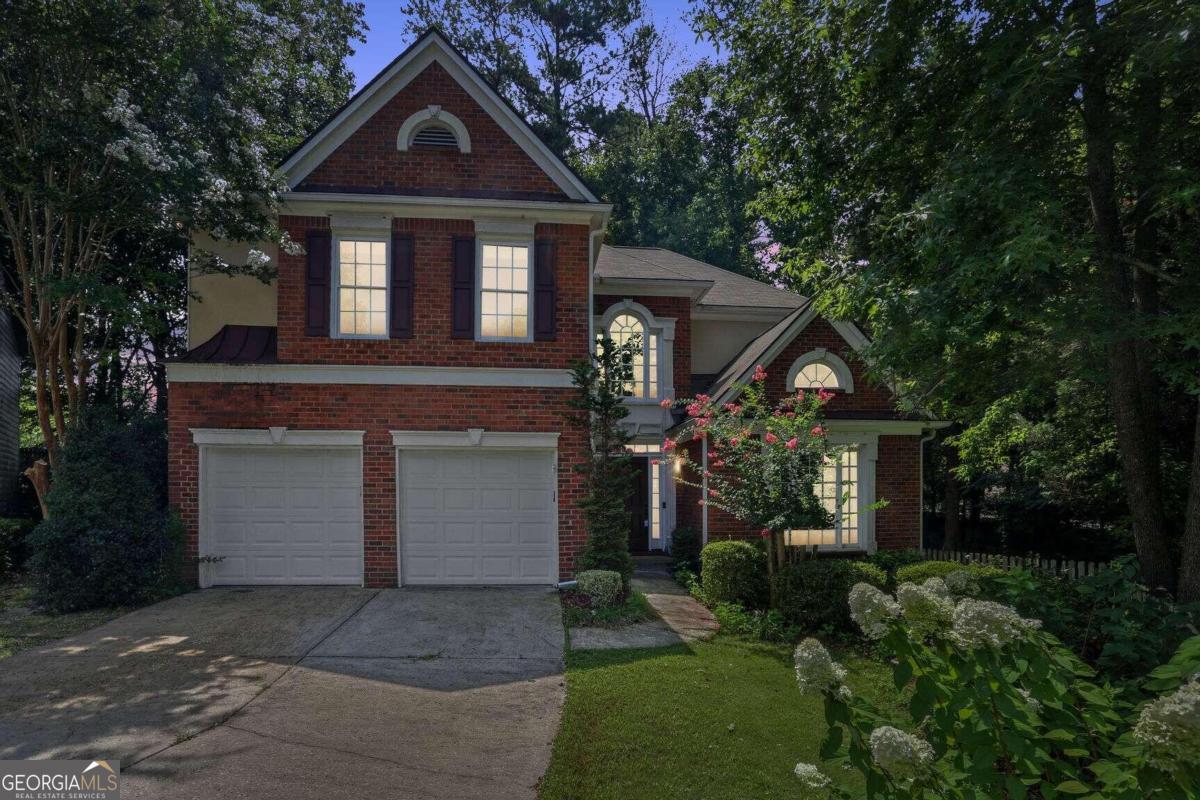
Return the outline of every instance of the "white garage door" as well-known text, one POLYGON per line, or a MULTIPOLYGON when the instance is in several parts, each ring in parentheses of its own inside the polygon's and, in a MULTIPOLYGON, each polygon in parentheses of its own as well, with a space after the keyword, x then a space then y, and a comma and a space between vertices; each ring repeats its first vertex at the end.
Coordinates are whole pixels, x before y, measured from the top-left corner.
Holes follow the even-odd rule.
POLYGON ((546 584, 557 582, 557 523, 555 455, 552 451, 472 450, 421 451, 401 450, 399 458, 400 541, 402 582, 406 584, 546 584))
POLYGON ((202 554, 223 557, 220 562, 207 567, 212 584, 361 584, 363 550, 361 452, 359 448, 313 449, 285 447, 211 447, 204 452, 202 554))

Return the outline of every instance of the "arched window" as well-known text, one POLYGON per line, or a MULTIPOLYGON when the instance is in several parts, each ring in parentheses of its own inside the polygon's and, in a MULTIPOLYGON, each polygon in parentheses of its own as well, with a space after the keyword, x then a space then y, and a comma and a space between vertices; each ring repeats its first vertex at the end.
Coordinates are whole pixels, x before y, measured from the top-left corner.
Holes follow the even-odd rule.
POLYGON ((821 362, 813 362, 801 368, 794 381, 793 388, 798 389, 822 388, 829 389, 836 389, 841 388, 837 376, 829 366, 821 362))
POLYGON ((626 311, 615 315, 609 325, 607 335, 618 345, 623 345, 631 341, 636 337, 640 343, 640 347, 633 357, 633 378, 626 387, 626 391, 629 396, 643 398, 658 398, 658 335, 652 331, 647 333, 646 326, 641 318, 632 312, 626 311))
POLYGON ((817 348, 795 360, 789 371, 787 385, 793 389, 817 389, 836 390, 851 394, 854 390, 852 373, 846 363, 836 355, 822 348, 817 348))

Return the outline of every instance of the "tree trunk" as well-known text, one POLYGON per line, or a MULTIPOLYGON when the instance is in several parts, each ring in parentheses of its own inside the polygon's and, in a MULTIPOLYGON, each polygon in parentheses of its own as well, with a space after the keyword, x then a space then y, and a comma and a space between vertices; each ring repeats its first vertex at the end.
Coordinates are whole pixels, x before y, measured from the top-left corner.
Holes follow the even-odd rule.
POLYGON ((959 466, 959 455, 957 449, 950 445, 942 444, 945 457, 944 485, 942 500, 942 508, 944 523, 943 549, 955 551, 963 549, 961 513, 962 484, 954 470, 959 466))
POLYGON ((1180 602, 1193 602, 1200 601, 1200 402, 1198 402, 1192 456, 1188 498, 1185 523, 1181 544, 1181 555, 1177 596, 1180 602))
POLYGON ((1139 361, 1139 343, 1133 333, 1134 295, 1130 270, 1123 257, 1125 250, 1116 191, 1113 128, 1103 43, 1097 32, 1095 0, 1086 0, 1075 5, 1081 27, 1087 31, 1083 43, 1082 112, 1086 162, 1086 183, 1094 226, 1097 275, 1115 333, 1106 354, 1113 417, 1134 538, 1143 576, 1149 586, 1173 591, 1176 577, 1166 531, 1161 482, 1160 448, 1157 422, 1149 419, 1143 400, 1146 390, 1139 361))

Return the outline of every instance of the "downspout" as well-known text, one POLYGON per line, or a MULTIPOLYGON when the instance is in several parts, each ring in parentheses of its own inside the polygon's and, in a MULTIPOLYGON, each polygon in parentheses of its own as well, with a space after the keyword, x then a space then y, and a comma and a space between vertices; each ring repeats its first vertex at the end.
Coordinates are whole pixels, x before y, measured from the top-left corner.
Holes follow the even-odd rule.
POLYGON ((919 443, 919 494, 918 498, 919 520, 919 549, 924 551, 924 510, 923 506, 924 500, 924 453, 925 445, 933 440, 937 432, 935 428, 929 428, 922 436, 919 443))
POLYGON ((702 547, 708 544, 708 481, 707 477, 708 469, 708 455, 707 436, 701 437, 702 459, 701 488, 702 495, 701 499, 702 503, 702 547))

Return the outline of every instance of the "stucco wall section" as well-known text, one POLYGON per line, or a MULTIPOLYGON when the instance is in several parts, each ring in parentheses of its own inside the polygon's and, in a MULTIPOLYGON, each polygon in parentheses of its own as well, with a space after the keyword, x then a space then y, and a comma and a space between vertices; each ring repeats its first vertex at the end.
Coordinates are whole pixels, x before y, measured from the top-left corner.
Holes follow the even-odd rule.
POLYGON ((768 329, 772 323, 768 322, 696 319, 692 320, 692 362, 695 373, 714 375, 718 373, 742 351, 748 343, 768 329))
MULTIPOLYGON (((202 274, 193 270, 189 278, 191 291, 188 300, 187 345, 189 349, 204 343, 227 324, 275 326, 277 318, 277 291, 274 281, 268 284, 249 276, 229 276, 218 274, 202 274)), ((203 233, 196 233, 189 252, 198 257, 199 250, 214 254, 233 264, 245 264, 248 252, 253 246, 265 253, 271 260, 271 265, 278 266, 278 249, 274 244, 262 243, 255 245, 244 242, 218 241, 203 233)))

